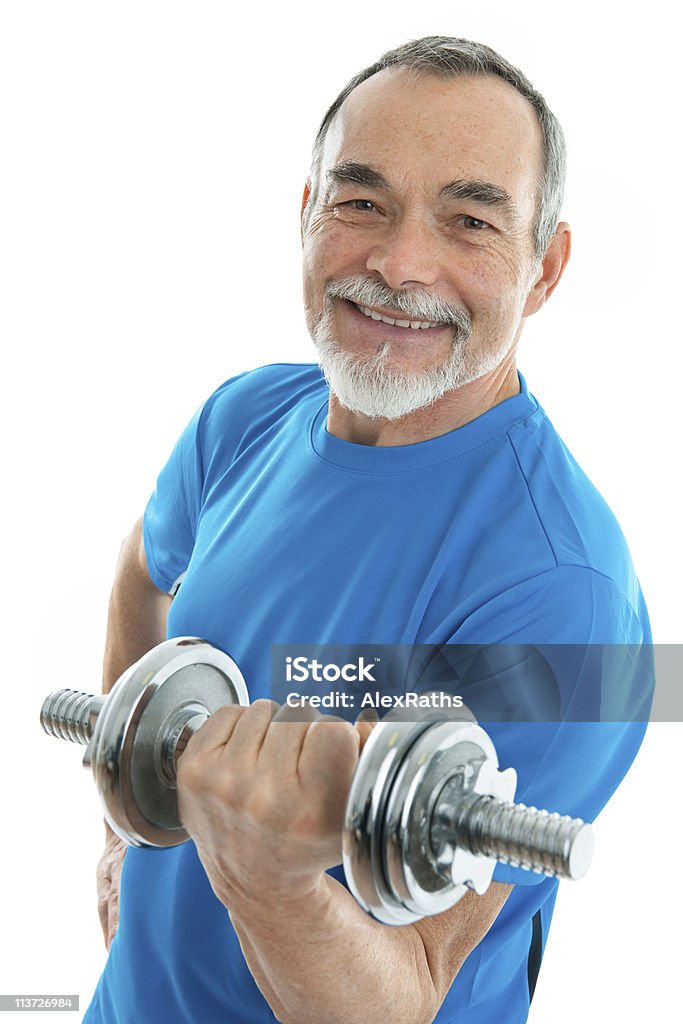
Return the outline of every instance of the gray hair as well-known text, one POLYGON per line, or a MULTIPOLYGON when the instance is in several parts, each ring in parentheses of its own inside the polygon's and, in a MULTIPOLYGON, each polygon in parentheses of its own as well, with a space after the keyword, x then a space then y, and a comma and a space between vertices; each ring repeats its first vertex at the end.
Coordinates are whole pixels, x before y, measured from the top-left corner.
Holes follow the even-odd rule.
POLYGON ((464 39, 440 36, 428 36, 407 43, 387 52, 374 63, 354 76, 347 84, 325 114, 314 142, 311 167, 311 194, 305 224, 316 200, 324 142, 331 123, 344 101, 357 86, 377 73, 388 68, 405 68, 416 74, 433 74, 439 76, 480 76, 495 75, 512 85, 534 107, 542 133, 544 159, 542 173, 538 185, 538 200, 533 232, 536 258, 542 259, 548 244, 556 230, 563 198, 566 169, 566 148, 562 128, 543 97, 520 71, 488 46, 464 39))

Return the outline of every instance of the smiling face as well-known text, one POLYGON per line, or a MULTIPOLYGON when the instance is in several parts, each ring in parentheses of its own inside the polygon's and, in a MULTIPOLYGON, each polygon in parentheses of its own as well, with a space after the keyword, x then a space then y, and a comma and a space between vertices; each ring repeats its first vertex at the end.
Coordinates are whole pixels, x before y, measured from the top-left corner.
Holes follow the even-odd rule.
POLYGON ((330 127, 323 149, 314 204, 303 219, 304 295, 307 324, 334 392, 344 405, 367 416, 398 418, 438 400, 442 395, 513 361, 523 317, 539 308, 548 287, 534 287, 544 276, 534 253, 533 229, 542 159, 541 131, 533 107, 511 86, 494 76, 447 78, 411 75, 404 69, 388 69, 366 80, 348 96, 330 127))

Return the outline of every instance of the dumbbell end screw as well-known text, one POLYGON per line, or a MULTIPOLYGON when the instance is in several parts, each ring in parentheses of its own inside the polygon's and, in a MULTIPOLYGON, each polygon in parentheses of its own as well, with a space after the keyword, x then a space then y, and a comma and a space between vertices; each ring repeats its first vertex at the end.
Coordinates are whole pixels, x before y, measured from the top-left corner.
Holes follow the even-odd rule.
POLYGON ((95 695, 69 689, 61 689, 50 694, 45 700, 41 708, 40 719, 44 731, 50 735, 67 741, 87 745, 91 738, 97 717, 106 699, 105 695, 95 695))
POLYGON ((491 796, 472 794, 469 799, 463 800, 453 822, 459 843, 474 853, 494 858, 498 861, 553 877, 577 880, 583 876, 589 867, 593 851, 593 835, 591 827, 580 819, 549 812, 522 804, 503 801, 491 796))

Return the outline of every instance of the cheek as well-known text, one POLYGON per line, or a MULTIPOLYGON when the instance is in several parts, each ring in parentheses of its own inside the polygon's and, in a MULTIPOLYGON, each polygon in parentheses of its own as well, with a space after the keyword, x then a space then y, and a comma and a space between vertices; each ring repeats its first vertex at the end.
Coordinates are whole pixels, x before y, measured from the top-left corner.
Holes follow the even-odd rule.
POLYGON ((324 293, 326 285, 332 280, 338 280, 368 272, 364 263, 357 258, 357 254, 351 251, 347 240, 340 238, 341 233, 323 229, 317 236, 307 238, 304 247, 302 268, 304 301, 309 311, 315 315, 321 313, 324 303, 324 293))
POLYGON ((345 276, 363 271, 368 256, 367 247, 359 237, 328 216, 313 223, 304 243, 304 255, 309 273, 322 276, 327 275, 345 276))
POLYGON ((321 287, 328 275, 328 264, 327 247, 316 238, 308 238, 305 243, 303 255, 303 271, 306 294, 312 292, 321 287))
POLYGON ((326 277, 326 266, 314 243, 307 242, 304 248, 302 264, 302 270, 305 300, 307 304, 319 301, 326 277))
POLYGON ((326 224, 307 234, 304 242, 302 266, 304 301, 309 314, 317 318, 324 306, 324 290, 329 281, 351 275, 355 269, 349 267, 347 255, 340 244, 335 232, 326 224))
POLYGON ((473 317, 493 316, 499 318, 517 311, 520 306, 521 294, 519 272, 500 259, 493 260, 483 256, 472 261, 465 276, 461 278, 459 292, 473 317))

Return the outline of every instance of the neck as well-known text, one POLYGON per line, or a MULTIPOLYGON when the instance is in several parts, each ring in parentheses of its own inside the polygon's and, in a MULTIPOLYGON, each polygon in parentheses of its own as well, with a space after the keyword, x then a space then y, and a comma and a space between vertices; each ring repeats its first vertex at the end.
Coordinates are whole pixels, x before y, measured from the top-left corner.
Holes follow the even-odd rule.
POLYGON ((447 433, 473 420, 504 400, 517 394, 520 389, 514 357, 510 362, 506 361, 489 374, 448 393, 435 403, 397 420, 370 418, 342 407, 334 394, 330 394, 327 428, 328 432, 343 440, 371 446, 395 446, 419 443, 447 433))

